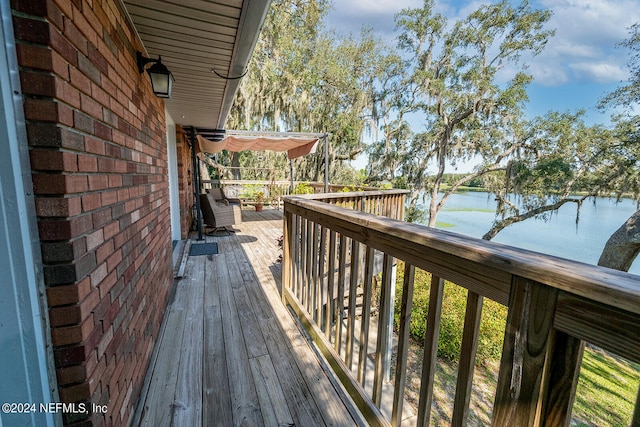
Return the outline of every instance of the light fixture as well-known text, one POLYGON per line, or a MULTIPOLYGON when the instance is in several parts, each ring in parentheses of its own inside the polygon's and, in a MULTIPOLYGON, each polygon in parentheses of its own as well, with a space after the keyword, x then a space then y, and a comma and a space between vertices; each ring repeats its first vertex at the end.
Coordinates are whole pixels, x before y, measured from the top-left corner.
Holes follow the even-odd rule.
POLYGON ((174 79, 171 73, 161 61, 160 55, 157 60, 144 57, 142 53, 138 51, 137 54, 137 62, 139 73, 144 73, 146 64, 153 63, 153 65, 146 70, 150 77, 153 91, 155 95, 161 98, 171 98, 172 87, 174 79))

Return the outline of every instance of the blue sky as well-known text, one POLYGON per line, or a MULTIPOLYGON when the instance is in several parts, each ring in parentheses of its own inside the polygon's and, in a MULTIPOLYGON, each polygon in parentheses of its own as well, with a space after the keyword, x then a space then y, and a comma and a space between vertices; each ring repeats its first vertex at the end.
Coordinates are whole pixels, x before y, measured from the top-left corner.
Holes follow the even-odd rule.
MULTIPOLYGON (((587 113, 586 122, 607 124, 609 116, 598 111, 595 107, 600 99, 628 79, 628 50, 617 45, 629 37, 629 27, 640 20, 640 0, 529 0, 533 7, 551 9, 553 15, 547 26, 556 30, 556 34, 548 43, 543 53, 535 57, 525 59, 534 80, 528 91, 530 99, 527 110, 529 116, 541 115, 550 110, 560 111, 585 109, 587 113)), ((424 0, 334 0, 333 8, 328 17, 328 25, 344 34, 358 34, 363 25, 372 26, 377 35, 391 46, 395 46, 396 35, 394 16, 403 8, 420 7, 424 0)), ((435 0, 438 11, 448 17, 450 22, 466 16, 480 5, 490 1, 462 0, 449 1, 435 0)))
MULTIPOLYGON (((540 115, 551 109, 560 111, 586 109, 591 122, 606 122, 608 117, 595 111, 595 106, 600 98, 615 88, 628 78, 628 50, 616 46, 629 37, 628 28, 635 23, 640 22, 640 0, 532 0, 531 4, 535 7, 550 9, 554 14, 547 26, 556 30, 556 34, 549 42, 543 54, 526 60, 535 79, 529 91, 530 101, 529 114, 540 115)), ((358 33, 363 25, 371 25, 379 37, 394 47, 396 35, 394 17, 402 8, 422 6, 424 0, 335 0, 328 18, 328 24, 343 34, 358 33)), ((487 1, 446 1, 436 0, 437 9, 452 21, 465 16, 487 1)))

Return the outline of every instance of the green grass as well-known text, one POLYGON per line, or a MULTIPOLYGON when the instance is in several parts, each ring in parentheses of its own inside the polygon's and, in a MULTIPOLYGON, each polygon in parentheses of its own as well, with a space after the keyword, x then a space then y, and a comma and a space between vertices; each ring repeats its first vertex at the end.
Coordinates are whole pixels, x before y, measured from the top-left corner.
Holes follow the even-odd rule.
POLYGON ((449 208, 445 206, 443 209, 444 211, 453 212, 477 212, 494 213, 495 211, 494 209, 490 209, 486 208, 485 209, 471 208, 459 207, 453 208, 449 208))
POLYGON ((584 355, 575 400, 573 416, 579 426, 626 426, 630 425, 640 381, 640 365, 612 356, 600 350, 587 348, 584 355))
MULTIPOLYGON (((572 424, 582 427, 601 426, 630 426, 640 382, 640 365, 614 356, 601 350, 588 347, 584 353, 572 416, 573 420, 572 424)), ((501 355, 507 308, 486 298, 483 310, 478 348, 477 369, 483 373, 478 380, 482 389, 495 390, 498 364, 501 355)), ((438 356, 453 364, 457 363, 461 342, 467 290, 446 281, 444 295, 438 347, 438 356)), ((422 344, 426 331, 426 319, 428 312, 430 274, 420 269, 416 269, 414 284, 413 307, 410 325, 410 334, 415 341, 422 344)), ((396 327, 398 326, 404 268, 400 262, 398 266, 395 315, 396 327)), ((490 417, 491 403, 483 410, 486 417, 490 417)))
POLYGON ((455 227, 455 224, 445 222, 441 222, 440 221, 436 222, 436 228, 450 228, 455 227))

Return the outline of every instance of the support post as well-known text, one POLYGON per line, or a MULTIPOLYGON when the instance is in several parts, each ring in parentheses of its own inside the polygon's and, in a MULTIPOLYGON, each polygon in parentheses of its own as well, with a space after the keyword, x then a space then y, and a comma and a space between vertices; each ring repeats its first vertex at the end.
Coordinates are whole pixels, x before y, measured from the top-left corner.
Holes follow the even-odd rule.
POLYGON ((193 174, 194 195, 196 206, 196 216, 198 236, 198 241, 203 240, 202 233, 202 226, 200 198, 200 184, 199 169, 197 160, 196 149, 196 145, 197 141, 196 137, 195 128, 191 126, 190 135, 191 144, 192 152, 193 174))
POLYGON ((329 135, 325 134, 324 139, 325 162, 324 191, 326 193, 330 192, 329 191, 329 145, 328 136, 329 135))

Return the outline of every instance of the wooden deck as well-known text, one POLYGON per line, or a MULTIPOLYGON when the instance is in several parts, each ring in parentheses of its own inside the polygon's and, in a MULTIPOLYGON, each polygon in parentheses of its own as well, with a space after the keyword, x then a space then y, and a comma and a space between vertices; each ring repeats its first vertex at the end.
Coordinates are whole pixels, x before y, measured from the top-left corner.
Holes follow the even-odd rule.
POLYGON ((235 226, 237 233, 227 236, 206 236, 206 242, 217 242, 219 251, 216 255, 190 256, 187 261, 184 276, 175 286, 175 294, 167 309, 138 407, 135 425, 152 426, 229 426, 236 425, 259 426, 318 426, 327 425, 344 426, 357 424, 341 397, 342 393, 335 388, 289 312, 282 304, 277 290, 281 279, 281 265, 275 261, 280 253, 276 240, 282 233, 282 216, 279 210, 266 209, 260 213, 243 209, 243 223, 235 226))

